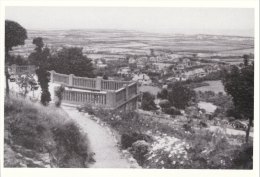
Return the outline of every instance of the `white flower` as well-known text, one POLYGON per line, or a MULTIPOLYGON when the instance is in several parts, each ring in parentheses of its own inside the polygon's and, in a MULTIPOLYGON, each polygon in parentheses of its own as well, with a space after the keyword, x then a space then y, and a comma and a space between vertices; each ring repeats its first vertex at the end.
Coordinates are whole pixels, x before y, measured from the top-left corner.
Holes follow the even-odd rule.
POLYGON ((164 161, 162 159, 161 164, 164 164, 164 161))

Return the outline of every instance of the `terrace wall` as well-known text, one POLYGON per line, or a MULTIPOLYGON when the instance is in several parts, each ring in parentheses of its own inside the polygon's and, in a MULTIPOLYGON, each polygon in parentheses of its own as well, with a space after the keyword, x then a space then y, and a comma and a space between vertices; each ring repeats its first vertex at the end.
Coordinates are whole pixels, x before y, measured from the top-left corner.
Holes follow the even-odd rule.
POLYGON ((110 80, 103 80, 101 77, 93 78, 77 77, 72 74, 71 75, 59 74, 54 71, 50 71, 51 75, 51 82, 63 85, 67 87, 63 95, 63 102, 73 104, 81 105, 86 104, 90 104, 94 106, 101 106, 105 108, 114 109, 121 108, 128 109, 132 109, 130 110, 136 109, 137 105, 138 89, 138 84, 135 82, 118 81, 110 80))

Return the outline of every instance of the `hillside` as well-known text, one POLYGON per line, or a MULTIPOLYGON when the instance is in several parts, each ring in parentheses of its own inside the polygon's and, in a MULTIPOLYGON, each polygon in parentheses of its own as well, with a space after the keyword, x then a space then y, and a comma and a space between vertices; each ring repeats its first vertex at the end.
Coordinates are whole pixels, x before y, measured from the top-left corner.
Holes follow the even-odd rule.
POLYGON ((45 107, 37 103, 33 103, 28 100, 25 100, 21 98, 5 98, 5 116, 4 151, 4 167, 41 167, 39 168, 47 167, 87 167, 90 156, 87 138, 83 135, 75 123, 71 122, 68 118, 68 116, 62 109, 58 109, 51 105, 47 107, 45 107))

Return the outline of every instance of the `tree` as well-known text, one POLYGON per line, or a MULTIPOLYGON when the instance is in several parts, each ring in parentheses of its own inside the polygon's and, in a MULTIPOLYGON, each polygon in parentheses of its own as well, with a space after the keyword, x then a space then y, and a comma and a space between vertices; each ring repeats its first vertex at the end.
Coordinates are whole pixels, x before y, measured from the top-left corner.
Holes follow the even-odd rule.
POLYGON ((148 92, 144 92, 142 96, 141 108, 144 110, 150 111, 151 110, 156 110, 157 108, 155 102, 154 104, 154 99, 155 99, 153 95, 148 92))
POLYGON ((243 57, 243 61, 245 66, 248 66, 249 62, 249 58, 250 56, 246 54, 244 54, 243 57))
MULTIPOLYGON (((13 47, 20 45, 24 45, 24 42, 27 38, 27 33, 26 29, 16 22, 8 20, 6 20, 5 23, 5 64, 8 65, 9 65, 9 57, 10 59, 9 51, 11 51, 13 47)), ((9 95, 9 85, 8 80, 10 76, 8 72, 8 70, 5 71, 6 81, 6 95, 9 95)))
POLYGON ((168 93, 168 99, 174 107, 178 108, 179 109, 184 109, 188 104, 191 100, 191 99, 195 97, 195 92, 189 88, 185 86, 180 82, 177 82, 172 85, 172 91, 168 93))
POLYGON ((36 71, 36 73, 38 77, 38 81, 41 87, 42 92, 41 95, 41 103, 45 106, 49 105, 48 104, 51 100, 51 96, 49 90, 50 74, 45 68, 41 67, 39 67, 36 71))
POLYGON ((28 86, 29 88, 31 81, 32 83, 33 77, 30 75, 22 75, 20 76, 19 76, 16 82, 18 86, 22 89, 22 93, 24 97, 26 97, 28 93, 28 86))
POLYGON ((245 64, 243 68, 239 69, 238 67, 234 66, 232 67, 230 71, 225 71, 225 76, 222 80, 223 84, 224 84, 225 90, 228 94, 232 96, 232 98, 235 108, 236 112, 238 112, 244 119, 248 119, 249 120, 248 127, 246 131, 246 142, 248 142, 250 128, 253 124, 254 104, 254 65, 249 65, 245 64))
POLYGON ((83 55, 82 48, 72 47, 70 48, 64 48, 57 52, 55 56, 53 56, 50 62, 51 62, 51 69, 54 70, 59 73, 66 74, 73 74, 77 76, 84 77, 90 77, 90 78, 94 77, 93 71, 94 69, 90 59, 83 55))
POLYGON ((161 99, 168 99, 168 90, 166 89, 162 89, 161 92, 158 92, 157 97, 161 99))
POLYGON ((30 54, 28 58, 30 63, 36 66, 37 66, 36 72, 37 78, 38 76, 38 81, 41 87, 42 92, 41 95, 41 103, 46 106, 51 100, 51 96, 49 90, 50 74, 48 71, 48 70, 50 66, 50 59, 51 55, 50 54, 50 50, 46 47, 43 48, 44 44, 42 38, 40 37, 38 37, 33 39, 33 44, 37 45, 34 52, 30 54))

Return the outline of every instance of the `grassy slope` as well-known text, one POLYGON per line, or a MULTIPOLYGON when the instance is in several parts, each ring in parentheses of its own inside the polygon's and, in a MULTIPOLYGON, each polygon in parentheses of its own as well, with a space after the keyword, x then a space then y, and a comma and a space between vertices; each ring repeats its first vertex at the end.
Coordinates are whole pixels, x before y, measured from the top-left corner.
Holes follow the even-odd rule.
POLYGON ((62 109, 58 109, 52 106, 45 107, 37 103, 33 103, 27 100, 15 98, 5 99, 5 166, 8 167, 87 167, 87 161, 89 158, 89 152, 87 138, 83 136, 77 126, 73 122, 69 121, 68 116, 62 109))

